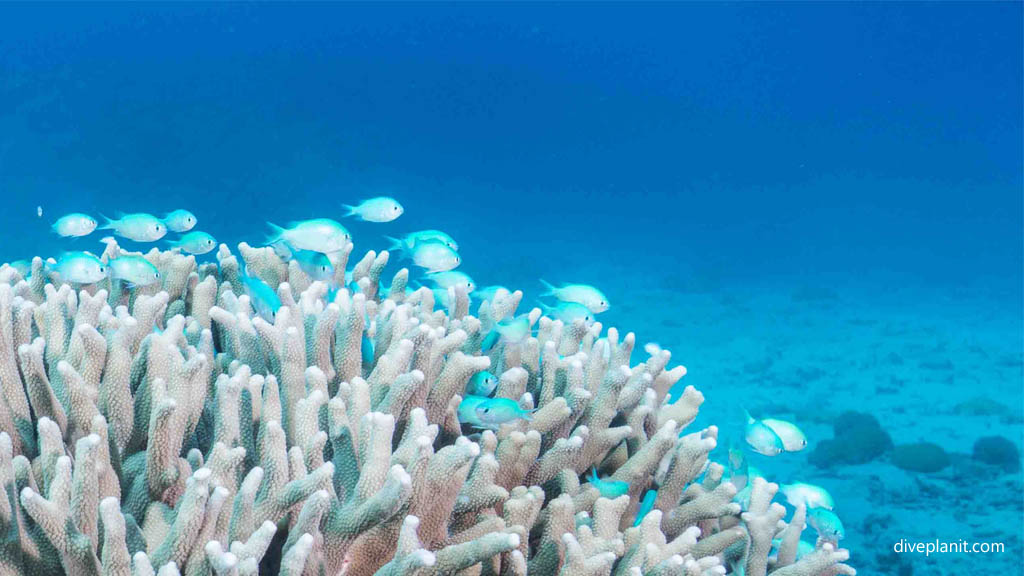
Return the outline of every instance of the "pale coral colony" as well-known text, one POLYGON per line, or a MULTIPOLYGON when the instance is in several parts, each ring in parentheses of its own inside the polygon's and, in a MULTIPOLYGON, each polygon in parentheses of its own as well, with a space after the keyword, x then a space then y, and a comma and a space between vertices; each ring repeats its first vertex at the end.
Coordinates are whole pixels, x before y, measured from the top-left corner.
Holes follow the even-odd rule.
MULTIPOLYGON (((477 306, 462 284, 453 283, 442 298, 426 287, 411 290, 408 269, 395 271, 386 289, 381 282, 390 254, 370 251, 346 270, 353 245, 347 238, 343 248, 330 254, 335 282, 312 280, 294 259, 286 263, 271 247, 219 246, 212 262, 198 263, 195 254, 154 248, 141 255, 159 271, 159 282, 132 286, 104 280, 87 286, 65 283, 38 257, 25 267, 0 267, 0 481, 7 497, 0 499, 0 575, 207 576, 274 574, 294 576, 444 575, 793 576, 852 574, 848 552, 821 538, 810 552, 800 546, 808 512, 801 503, 793 512, 774 500, 779 486, 755 477, 743 499, 721 464, 709 460, 719 429, 689 430, 705 397, 691 386, 673 398, 667 393, 687 372, 656 347, 644 361, 633 360, 636 337, 579 317, 569 323, 520 309, 523 292, 498 289, 477 306), (494 397, 513 400, 533 415, 478 431, 461 425, 457 411, 471 377, 485 369, 499 378, 494 397), (518 313, 530 323, 525 339, 501 339, 484 353, 481 344, 500 322, 518 313), (256 313, 244 280, 259 278, 281 303, 269 320, 256 313), (628 483, 627 493, 609 500, 592 481, 628 483)), ((107 241, 103 263, 128 253, 114 241, 107 241)))

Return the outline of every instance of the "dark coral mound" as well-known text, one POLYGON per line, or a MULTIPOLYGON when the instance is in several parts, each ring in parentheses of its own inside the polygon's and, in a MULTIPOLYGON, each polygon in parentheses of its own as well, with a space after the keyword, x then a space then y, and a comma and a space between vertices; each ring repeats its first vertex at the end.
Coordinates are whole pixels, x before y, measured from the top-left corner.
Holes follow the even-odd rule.
POLYGON ((901 469, 913 472, 930 473, 937 472, 949 466, 951 462, 950 457, 942 447, 930 442, 919 442, 895 446, 892 455, 892 463, 901 469))
POLYGON ((892 448, 893 444, 890 435, 883 430, 875 417, 869 414, 853 411, 848 411, 841 414, 833 423, 833 438, 821 441, 809 454, 808 459, 811 464, 820 467, 863 464, 874 460, 892 448))
POLYGON ((1002 436, 987 436, 978 439, 973 446, 972 457, 975 461, 998 467, 1008 472, 1018 472, 1021 468, 1021 457, 1019 449, 1013 442, 1002 436))

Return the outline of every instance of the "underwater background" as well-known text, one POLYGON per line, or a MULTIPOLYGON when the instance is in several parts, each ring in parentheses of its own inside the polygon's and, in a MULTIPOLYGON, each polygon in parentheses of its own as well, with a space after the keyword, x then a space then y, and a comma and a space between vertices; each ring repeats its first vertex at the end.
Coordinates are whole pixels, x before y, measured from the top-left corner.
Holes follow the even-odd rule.
POLYGON ((613 305, 598 320, 669 349, 707 399, 699 422, 719 424, 722 437, 742 443, 743 411, 793 420, 808 434, 809 448, 802 453, 749 457, 770 479, 819 483, 833 492, 856 567, 866 574, 1022 574, 1022 306, 1022 4, 448 4, 322 5, 180 4, 0 6, 0 261, 59 255, 65 249, 101 251, 100 234, 74 240, 55 236, 48 227, 60 214, 189 211, 221 242, 259 244, 275 223, 321 216, 342 219, 342 205, 383 194, 400 199, 406 214, 387 225, 341 220, 353 231, 356 251, 388 248, 384 236, 437 227, 457 238, 465 271, 480 284, 523 289, 528 307, 544 292, 539 280, 599 285, 613 305), (1004 553, 925 555, 893 552, 899 540, 1004 542, 1004 553), (874 417, 894 447, 870 434, 874 417))

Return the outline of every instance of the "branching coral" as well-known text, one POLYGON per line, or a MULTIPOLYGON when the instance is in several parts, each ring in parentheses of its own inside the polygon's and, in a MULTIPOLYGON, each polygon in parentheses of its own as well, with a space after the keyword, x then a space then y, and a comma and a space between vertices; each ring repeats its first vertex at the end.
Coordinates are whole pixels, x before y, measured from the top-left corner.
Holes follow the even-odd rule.
MULTIPOLYGON (((38 258, 27 281, 11 267, 0 268, 0 485, 0 575, 188 576, 278 574, 296 576, 501 575, 602 576, 747 574, 777 576, 851 574, 846 552, 824 543, 801 560, 794 554, 805 519, 801 508, 787 528, 784 507, 771 503, 777 486, 756 479, 746 512, 735 502, 736 488, 708 458, 717 441, 717 428, 685 432, 705 398, 690 386, 673 402, 667 392, 686 374, 664 350, 631 367, 635 336, 578 321, 570 326, 543 316, 537 309, 525 313, 537 335, 481 351, 481 343, 498 322, 516 315, 523 293, 500 290, 473 315, 463 286, 449 288, 443 310, 427 288, 406 294, 407 270, 396 273, 388 292, 378 289, 389 254, 370 252, 354 266, 350 290, 333 291, 279 260, 270 249, 239 246, 245 266, 223 245, 216 264, 198 265, 193 257, 154 249, 144 256, 161 271, 163 285, 128 290, 108 283, 75 289, 49 276, 38 258), (493 431, 463 430, 456 412, 470 377, 485 368, 500 376, 496 394, 537 411, 531 420, 514 420, 493 431), (275 287, 282 304, 272 322, 256 316, 239 276, 243 270, 275 287), (628 494, 608 500, 586 479, 592 467, 611 480, 629 483, 628 494), (650 489, 659 489, 653 510, 638 519, 640 498, 650 489), (782 537, 779 553, 769 558, 773 539, 782 537)), ((351 245, 332 259, 342 279, 351 245)), ((122 251, 111 241, 104 259, 122 251)))

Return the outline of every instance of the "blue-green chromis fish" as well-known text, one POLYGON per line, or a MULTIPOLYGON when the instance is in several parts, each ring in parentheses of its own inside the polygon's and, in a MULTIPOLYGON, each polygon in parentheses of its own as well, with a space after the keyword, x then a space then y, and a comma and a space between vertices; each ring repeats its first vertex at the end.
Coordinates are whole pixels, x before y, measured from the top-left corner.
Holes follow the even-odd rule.
POLYGON ((141 213, 122 215, 117 221, 106 218, 106 222, 100 229, 112 229, 116 235, 138 242, 153 242, 159 240, 167 234, 167 227, 161 220, 149 214, 141 213))
POLYGON ((657 496, 657 490, 648 490, 641 501, 637 511, 633 526, 635 527, 640 525, 644 517, 653 509, 657 496))
POLYGON ((562 321, 565 325, 571 325, 578 319, 582 320, 586 325, 592 325, 595 319, 594 314, 585 306, 581 304, 573 302, 560 302, 558 305, 550 306, 541 302, 541 307, 545 314, 554 319, 562 321))
POLYGON ((490 398, 476 406, 476 415, 482 426, 496 431, 501 425, 519 419, 532 420, 532 410, 523 410, 516 401, 505 398, 490 398))
POLYGON ((584 305, 592 312, 596 314, 608 310, 610 306, 609 300, 602 292, 593 286, 582 284, 567 284, 560 287, 557 287, 543 280, 539 281, 549 290, 541 296, 552 296, 564 302, 574 302, 584 305))
POLYGON ((497 285, 492 285, 474 290, 473 297, 478 300, 483 301, 489 301, 493 300, 498 290, 503 289, 511 293, 511 290, 509 290, 503 286, 497 285))
POLYGON ((246 293, 249 295, 252 306, 259 316, 268 322, 273 322, 277 312, 281 306, 281 302, 275 291, 268 285, 258 278, 249 276, 243 272, 241 279, 245 288, 246 293))
POLYGON ((782 484, 779 490, 785 497, 788 503, 795 507, 803 503, 807 509, 818 508, 824 508, 830 510, 834 509, 834 500, 828 491, 822 487, 811 484, 803 483, 795 483, 791 484, 782 484))
POLYGON ((844 527, 838 516, 833 512, 825 508, 815 508, 807 511, 807 524, 814 528, 820 537, 831 542, 837 542, 845 537, 844 527))
POLYGON ((457 414, 460 424, 469 425, 478 428, 485 428, 484 424, 479 418, 476 409, 484 402, 492 400, 485 396, 479 396, 467 394, 462 400, 457 410, 457 414))
POLYGON ((627 494, 629 490, 629 484, 623 481, 603 480, 598 477, 596 469, 592 468, 589 480, 590 484, 596 488, 599 492, 601 497, 609 499, 614 499, 620 496, 627 494))
POLYGON ((769 427, 762 422, 753 418, 751 415, 744 410, 747 420, 745 431, 745 439, 748 444, 754 451, 767 456, 774 456, 784 451, 784 446, 780 437, 769 427))
POLYGON ((775 419, 764 418, 760 421, 773 430, 779 437, 783 443, 784 450, 788 452, 795 452, 803 450, 807 445, 807 439, 803 432, 795 425, 787 421, 775 419))
POLYGON ((481 346, 483 352, 486 352, 493 348, 499 341, 507 343, 516 344, 523 342, 531 333, 529 319, 525 314, 518 317, 500 320, 484 339, 481 346))
POLYGON ((289 223, 287 230, 272 223, 267 223, 272 229, 272 233, 266 242, 269 246, 280 241, 286 242, 291 249, 310 250, 327 254, 343 250, 351 239, 351 235, 346 228, 336 221, 324 218, 289 223))
POLYGON ((144 258, 136 255, 126 255, 110 260, 108 264, 111 278, 137 286, 146 286, 160 281, 160 273, 154 265, 144 258))
POLYGON ((377 197, 368 199, 355 206, 347 205, 343 206, 348 210, 347 217, 355 216, 367 222, 381 223, 390 222, 396 219, 404 213, 404 209, 398 201, 389 197, 377 197))
POLYGON ((426 275, 427 279, 439 288, 446 290, 450 287, 462 285, 468 294, 473 292, 477 287, 471 277, 461 271, 450 270, 450 271, 431 273, 426 275))
POLYGON ((60 217, 52 226, 53 231, 63 237, 78 237, 85 236, 93 232, 96 228, 98 224, 96 220, 90 216, 80 213, 73 213, 60 217))
POLYGON ((295 260, 299 265, 300 269, 312 279, 328 282, 334 279, 335 269, 333 265, 325 254, 319 252, 308 250, 298 250, 292 249, 291 258, 295 260))
POLYGON ((406 234, 403 238, 386 237, 391 243, 389 250, 394 251, 405 251, 410 252, 419 244, 431 242, 442 243, 457 252, 459 248, 457 243, 451 236, 444 232, 439 230, 422 230, 406 234))
POLYGON ((363 367, 366 368, 372 367, 374 363, 375 353, 373 341, 369 338, 368 334, 364 331, 362 336, 361 347, 361 358, 363 367))
POLYGON ((47 269, 57 274, 65 282, 81 284, 90 284, 98 282, 107 277, 108 271, 106 266, 95 256, 86 252, 71 252, 63 254, 54 264, 47 264, 47 269))
POLYGON ((180 233, 190 231, 197 223, 197 218, 189 211, 182 209, 178 209, 167 214, 162 220, 169 230, 180 233))
POLYGON ((461 257, 453 250, 444 244, 435 242, 417 244, 408 255, 416 266, 423 268, 429 272, 444 272, 452 270, 461 264, 461 257))
POLYGON ((172 247, 181 249, 183 251, 195 255, 200 255, 208 253, 216 248, 217 243, 213 236, 205 232, 199 231, 192 231, 183 235, 176 241, 169 242, 172 247))
POLYGON ((487 370, 476 373, 469 381, 466 388, 468 393, 477 396, 490 396, 498 386, 499 378, 487 370))

